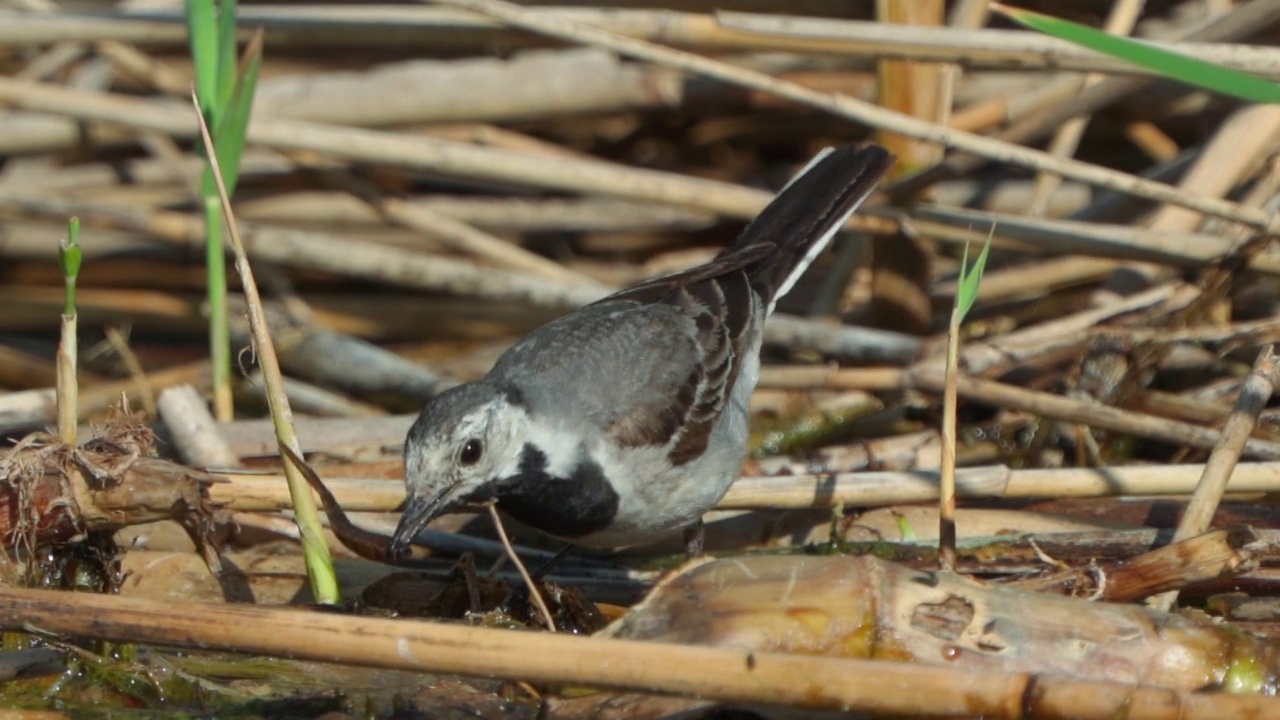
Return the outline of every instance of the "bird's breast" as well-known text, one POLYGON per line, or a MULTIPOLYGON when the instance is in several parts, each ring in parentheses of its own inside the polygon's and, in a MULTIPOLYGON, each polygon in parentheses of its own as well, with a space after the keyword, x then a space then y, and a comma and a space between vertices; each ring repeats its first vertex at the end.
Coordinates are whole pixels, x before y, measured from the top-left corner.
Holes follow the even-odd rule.
POLYGON ((548 534, 569 540, 601 531, 610 526, 619 509, 619 496, 610 483, 601 466, 586 453, 566 472, 550 473, 547 455, 535 445, 524 444, 518 473, 501 481, 497 499, 498 507, 517 520, 548 534))

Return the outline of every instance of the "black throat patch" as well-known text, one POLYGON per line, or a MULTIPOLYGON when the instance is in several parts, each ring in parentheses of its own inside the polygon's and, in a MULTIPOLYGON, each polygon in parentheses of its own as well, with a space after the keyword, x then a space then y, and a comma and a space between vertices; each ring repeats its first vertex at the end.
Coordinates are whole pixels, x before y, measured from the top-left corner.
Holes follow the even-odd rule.
POLYGON ((501 481, 497 497, 498 507, 519 521, 551 535, 568 538, 584 536, 607 528, 618 511, 619 497, 605 477, 600 466, 586 454, 567 478, 548 474, 546 454, 533 445, 525 444, 522 451, 519 473, 501 481))

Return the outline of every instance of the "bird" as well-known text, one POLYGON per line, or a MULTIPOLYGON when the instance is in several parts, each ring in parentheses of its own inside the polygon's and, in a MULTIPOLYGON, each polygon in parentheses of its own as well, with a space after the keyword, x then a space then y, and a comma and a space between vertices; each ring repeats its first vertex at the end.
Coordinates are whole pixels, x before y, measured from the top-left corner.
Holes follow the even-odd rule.
POLYGON ((702 516, 722 498, 739 475, 748 450, 749 400, 758 378, 764 325, 774 308, 891 167, 894 156, 881 146, 852 144, 823 150, 745 227, 736 240, 707 263, 626 288, 539 327, 508 349, 482 379, 450 388, 428 401, 408 432, 404 447, 406 498, 402 515, 386 550, 391 563, 405 558, 412 540, 437 516, 492 502, 506 515, 573 546, 614 549, 644 544, 682 532, 689 556, 702 553, 702 516))

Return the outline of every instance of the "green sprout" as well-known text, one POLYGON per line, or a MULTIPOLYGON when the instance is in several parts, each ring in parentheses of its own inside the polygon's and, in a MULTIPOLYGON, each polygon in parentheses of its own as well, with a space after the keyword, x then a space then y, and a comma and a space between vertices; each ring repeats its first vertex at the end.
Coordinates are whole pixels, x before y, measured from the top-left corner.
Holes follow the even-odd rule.
POLYGON ((75 303, 76 284, 82 261, 82 252, 78 242, 80 225, 79 217, 72 217, 69 222, 68 229, 68 237, 59 243, 59 256, 64 282, 64 316, 71 317, 76 316, 75 303))
POLYGON ((941 439, 942 453, 940 468, 939 537, 939 565, 944 572, 954 572, 956 563, 956 527, 955 523, 956 495, 956 422, 958 387, 958 349, 960 341, 960 326, 976 302, 995 227, 993 224, 980 254, 971 267, 968 260, 970 246, 966 243, 960 265, 956 296, 949 327, 946 357, 941 439))
POLYGON ((1280 103, 1280 84, 1142 41, 1109 33, 1087 26, 1050 16, 992 3, 992 8, 1026 27, 1154 71, 1164 77, 1255 103, 1280 103))
POLYGON ((994 231, 994 224, 981 252, 971 267, 968 263, 969 245, 966 241, 960 268, 956 298, 953 314, 953 324, 958 327, 964 320, 976 301, 978 294, 994 231))
POLYGON ((78 325, 76 307, 76 285, 82 262, 82 252, 79 243, 79 219, 73 216, 68 223, 68 236, 59 243, 59 259, 64 281, 64 300, 59 343, 56 358, 56 399, 59 436, 67 446, 73 447, 77 444, 78 401, 77 366, 78 342, 78 325))
MULTIPOLYGON (((262 56, 261 32, 256 33, 237 64, 236 0, 223 0, 216 8, 213 0, 185 0, 187 21, 198 105, 213 138, 214 150, 228 193, 235 193, 262 56)), ((206 255, 210 321, 210 348, 213 370, 214 411, 220 421, 229 421, 233 413, 231 386, 232 366, 226 284, 226 262, 223 241, 223 225, 217 187, 206 155, 206 166, 201 185, 202 207, 206 231, 206 255)))

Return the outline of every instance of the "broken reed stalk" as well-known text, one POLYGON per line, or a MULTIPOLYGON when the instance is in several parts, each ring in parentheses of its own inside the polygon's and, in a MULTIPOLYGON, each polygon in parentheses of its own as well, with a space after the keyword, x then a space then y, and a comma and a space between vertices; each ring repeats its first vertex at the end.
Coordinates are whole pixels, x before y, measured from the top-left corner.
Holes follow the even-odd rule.
POLYGON ((980 716, 997 720, 1069 718, 1080 720, 1228 720, 1277 716, 1280 701, 1269 696, 1198 692, 1104 681, 1083 681, 1058 675, 980 671, 889 661, 848 659, 682 645, 668 642, 610 639, 353 616, 246 605, 214 605, 0 587, 0 628, 18 630, 36 627, 53 634, 289 657, 397 669, 693 696, 718 701, 800 707, 815 710, 862 711, 885 715, 937 717, 980 716))
MULTIPOLYGON (((271 414, 278 444, 291 450, 298 456, 302 454, 293 424, 291 411, 274 345, 269 333, 261 299, 236 223, 208 127, 200 110, 199 101, 192 92, 204 148, 210 159, 210 167, 219 192, 219 197, 234 251, 236 269, 241 279, 247 306, 250 327, 265 385, 266 397, 271 414)), ((340 597, 331 555, 325 540, 315 502, 305 478, 293 463, 285 462, 284 468, 312 591, 316 601, 322 604, 336 604, 340 597)))
MULTIPOLYGON (((1277 371, 1273 345, 1266 345, 1259 353, 1252 371, 1243 383, 1234 409, 1224 425, 1221 440, 1211 453, 1205 465, 1199 481, 1175 532, 1173 542, 1185 541, 1207 531, 1242 453, 1263 409, 1274 392, 1277 371)), ((1149 598, 1149 606, 1166 611, 1171 609, 1177 598, 1177 591, 1171 591, 1149 598)))
POLYGON ((549 632, 556 633, 556 626, 554 617, 547 606, 539 588, 513 547, 494 502, 489 502, 486 506, 504 550, 528 588, 531 598, 541 614, 549 632))
POLYGON ((61 337, 57 352, 56 372, 58 429, 60 438, 66 445, 74 447, 77 443, 78 409, 79 405, 77 380, 78 324, 76 309, 76 283, 82 260, 82 252, 78 243, 79 229, 79 219, 73 216, 68 223, 68 237, 59 243, 59 255, 64 284, 64 306, 61 318, 61 337))

